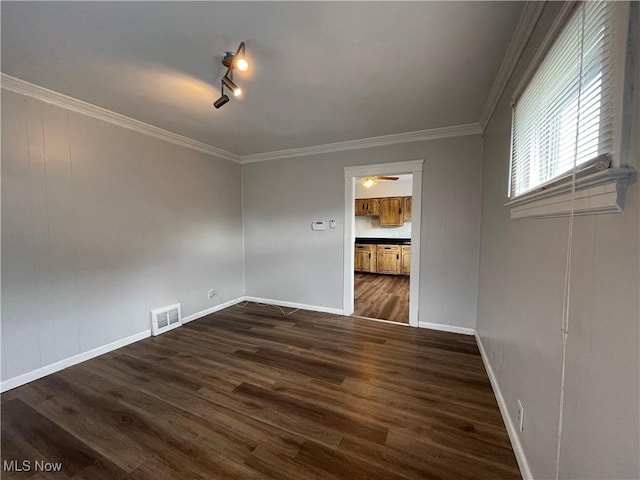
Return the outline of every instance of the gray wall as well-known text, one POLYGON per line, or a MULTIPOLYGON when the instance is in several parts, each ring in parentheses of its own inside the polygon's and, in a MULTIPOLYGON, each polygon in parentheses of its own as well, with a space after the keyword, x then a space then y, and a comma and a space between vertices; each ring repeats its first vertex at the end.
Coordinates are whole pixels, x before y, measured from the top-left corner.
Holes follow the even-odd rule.
POLYGON ((343 293, 344 166, 349 166, 419 159, 425 159, 423 177, 421 265, 419 319, 425 322, 475 328, 479 248, 481 167, 480 160, 480 138, 476 135, 301 157, 244 165, 243 172, 245 232, 246 294, 250 296, 342 309, 343 293), (337 229, 323 232, 312 232, 311 221, 337 219, 337 229))
POLYGON ((149 310, 180 301, 185 316, 219 304, 220 299, 208 300, 207 289, 215 288, 226 301, 243 295, 241 169, 238 165, 6 91, 2 92, 2 380, 7 379, 149 329, 149 310))
MULTIPOLYGON (((482 231, 478 316, 477 329, 496 375, 499 386, 514 422, 517 399, 521 399, 525 408, 526 426, 520 437, 535 478, 544 479, 555 478, 562 358, 561 324, 568 227, 568 218, 512 221, 505 207, 508 177, 511 115, 509 102, 510 97, 561 5, 549 2, 485 133, 483 143, 482 231)), ((628 191, 627 205, 623 214, 576 217, 572 245, 570 327, 567 346, 566 373, 566 390, 560 464, 560 478, 585 479, 640 479, 638 462, 639 440, 639 238, 638 183, 628 191)), ((638 165, 637 134, 633 159, 638 165)), ((635 112, 639 111, 636 95, 635 112)))

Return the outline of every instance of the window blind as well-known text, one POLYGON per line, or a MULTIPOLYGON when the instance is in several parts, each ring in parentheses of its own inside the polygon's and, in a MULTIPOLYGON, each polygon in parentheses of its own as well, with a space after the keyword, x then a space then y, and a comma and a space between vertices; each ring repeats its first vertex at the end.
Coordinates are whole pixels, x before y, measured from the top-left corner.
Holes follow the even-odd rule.
POLYGON ((613 153, 613 93, 612 42, 613 11, 611 3, 602 1, 579 2, 519 97, 514 100, 512 123, 511 167, 509 196, 513 198, 539 187, 571 171, 574 167, 601 155, 613 153))

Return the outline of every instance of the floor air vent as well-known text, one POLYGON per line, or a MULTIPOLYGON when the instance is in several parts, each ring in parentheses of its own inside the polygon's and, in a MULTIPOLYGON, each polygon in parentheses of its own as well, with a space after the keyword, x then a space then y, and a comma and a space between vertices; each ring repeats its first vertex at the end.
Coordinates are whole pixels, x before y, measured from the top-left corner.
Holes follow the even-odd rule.
POLYGON ((153 310, 151 312, 152 335, 156 336, 178 327, 182 325, 181 308, 180 303, 153 310))

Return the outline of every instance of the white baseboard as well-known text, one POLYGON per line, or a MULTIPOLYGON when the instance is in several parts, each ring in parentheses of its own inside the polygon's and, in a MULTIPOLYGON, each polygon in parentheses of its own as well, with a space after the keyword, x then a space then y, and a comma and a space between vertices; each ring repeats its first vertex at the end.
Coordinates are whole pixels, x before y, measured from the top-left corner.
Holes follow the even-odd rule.
POLYGON ((241 302, 245 300, 244 296, 236 298, 236 299, 229 301, 223 303, 201 311, 195 313, 184 317, 182 317, 182 324, 187 323, 224 309, 234 305, 241 302))
POLYGON ((440 324, 425 322, 419 322, 419 327, 448 332, 469 335, 475 335, 476 332, 475 329, 464 327, 454 326, 450 325, 440 324))
POLYGON ((489 378, 504 422, 508 433, 521 474, 524 480, 533 480, 533 476, 531 471, 530 466, 519 438, 516 427, 512 420, 497 380, 483 346, 479 336, 476 331, 475 338, 479 348, 483 362, 489 378))
POLYGON ((324 313, 329 313, 339 315, 344 315, 343 310, 338 308, 334 308, 297 303, 263 298, 248 296, 246 296, 241 299, 241 301, 246 301, 266 304, 284 307, 292 308, 296 308, 324 313))
POLYGON ((108 344, 73 356, 48 365, 4 381, 0 383, 0 391, 5 392, 61 370, 125 346, 143 339, 149 337, 151 333, 150 329, 137 334, 112 342, 108 344))
POLYGON ((406 327, 410 327, 409 323, 405 323, 387 320, 383 319, 379 319, 370 317, 354 315, 352 313, 351 318, 361 319, 391 324, 406 327))
MULTIPOLYGON (((11 378, 0 383, 0 392, 5 392, 23 385, 43 377, 117 349, 148 337, 151 335, 150 329, 139 333, 73 356, 48 365, 18 376, 11 378)), ((195 313, 182 318, 182 324, 187 323, 210 314, 224 309, 244 301, 256 302, 285 307, 296 308, 334 314, 342 315, 342 310, 325 307, 294 303, 255 297, 245 297, 244 296, 235 299, 195 313)))

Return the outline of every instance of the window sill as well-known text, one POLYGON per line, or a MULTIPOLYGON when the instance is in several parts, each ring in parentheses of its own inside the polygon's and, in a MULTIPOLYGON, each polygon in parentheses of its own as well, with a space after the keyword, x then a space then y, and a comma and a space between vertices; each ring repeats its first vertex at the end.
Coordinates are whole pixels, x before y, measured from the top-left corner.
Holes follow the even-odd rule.
MULTIPOLYGON (((636 170, 631 167, 618 167, 599 171, 591 175, 576 179, 576 189, 573 205, 574 215, 585 215, 619 213, 623 211, 627 187, 636 180, 636 170)), ((531 218, 549 218, 566 216, 570 215, 572 204, 571 198, 572 194, 571 176, 567 182, 549 188, 545 190, 526 193, 504 204, 511 210, 511 219, 515 220, 531 218)))

